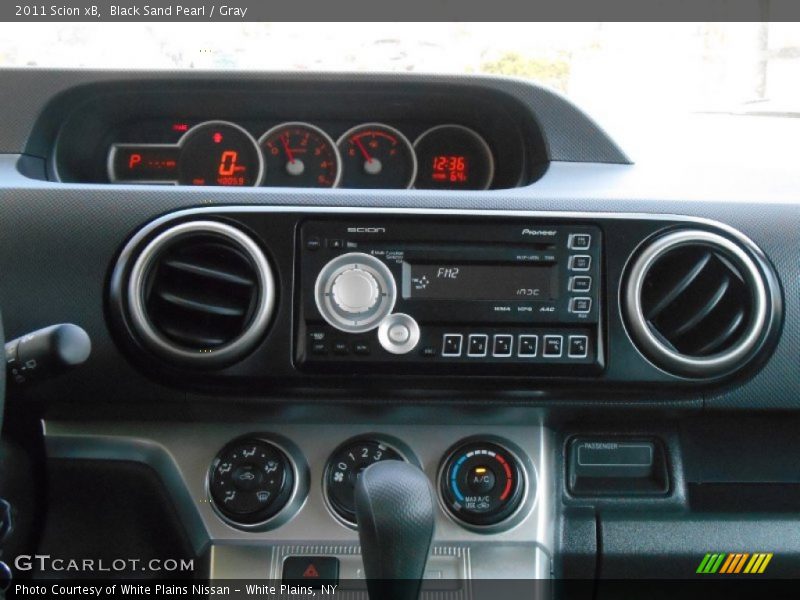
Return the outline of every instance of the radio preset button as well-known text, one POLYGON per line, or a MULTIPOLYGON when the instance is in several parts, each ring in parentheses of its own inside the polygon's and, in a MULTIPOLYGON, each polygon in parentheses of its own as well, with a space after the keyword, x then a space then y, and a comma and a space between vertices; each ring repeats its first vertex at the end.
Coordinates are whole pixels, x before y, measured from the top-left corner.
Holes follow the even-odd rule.
POLYGON ((468 356, 473 357, 484 357, 487 355, 488 347, 488 334, 469 334, 468 356))
POLYGON ((591 234, 570 234, 568 240, 568 248, 574 250, 586 250, 590 248, 592 239, 591 234))
POLYGON ((495 334, 493 340, 493 350, 492 355, 495 357, 508 357, 512 356, 513 348, 513 336, 509 334, 495 334))
POLYGON ((586 358, 588 355, 588 336, 584 335, 573 335, 569 337, 569 341, 568 356, 571 358, 586 358))
POLYGON ((534 357, 537 355, 538 345, 538 335, 525 334, 523 335, 519 335, 518 356, 522 358, 534 357))
POLYGON ((382 347, 388 352, 395 354, 406 354, 415 348, 419 342, 420 336, 420 329, 418 324, 411 316, 401 313, 395 313, 385 318, 379 327, 378 332, 378 339, 382 347))
POLYGON ((591 266, 591 256, 587 255, 574 255, 569 258, 569 269, 573 271, 588 271, 591 266))
POLYGON ((442 353, 442 357, 461 357, 463 336, 462 334, 444 334, 443 338, 442 353))
POLYGON ((570 305, 569 309, 571 313, 580 314, 586 314, 590 312, 592 304, 592 299, 588 297, 579 297, 570 299, 570 305))
POLYGON ((543 352, 543 356, 550 358, 558 358, 562 356, 563 352, 563 336, 559 335, 544 335, 543 352))
POLYGON ((592 276, 572 276, 569 281, 568 290, 571 292, 581 292, 586 293, 591 291, 592 283, 592 276))

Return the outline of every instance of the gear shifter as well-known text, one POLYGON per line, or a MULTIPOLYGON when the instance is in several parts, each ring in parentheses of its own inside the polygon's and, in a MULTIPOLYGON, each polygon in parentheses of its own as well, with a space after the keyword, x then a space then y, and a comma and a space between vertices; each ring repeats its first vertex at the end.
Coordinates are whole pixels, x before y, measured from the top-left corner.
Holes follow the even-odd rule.
POLYGON ((418 600, 434 530, 434 493, 427 478, 420 468, 404 462, 391 460, 374 463, 361 473, 357 481, 355 491, 355 511, 370 600, 418 600))

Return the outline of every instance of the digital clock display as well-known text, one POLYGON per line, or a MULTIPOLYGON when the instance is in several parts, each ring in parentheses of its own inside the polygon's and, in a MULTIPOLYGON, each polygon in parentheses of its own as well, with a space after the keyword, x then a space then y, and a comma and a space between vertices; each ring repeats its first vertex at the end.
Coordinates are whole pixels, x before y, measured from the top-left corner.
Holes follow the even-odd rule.
POLYGON ((492 152, 483 138, 473 130, 459 125, 444 125, 431 128, 420 136, 414 144, 417 157, 418 169, 415 187, 421 189, 483 190, 490 186, 494 176, 494 162, 492 152))
POLYGON ((464 184, 469 181, 468 157, 463 155, 437 155, 433 157, 431 176, 432 180, 439 182, 448 182, 458 184, 464 184))
POLYGON ((555 265, 479 264, 449 263, 437 263, 435 264, 408 264, 404 270, 404 290, 409 298, 452 300, 499 301, 551 301, 558 298, 557 269, 555 265))

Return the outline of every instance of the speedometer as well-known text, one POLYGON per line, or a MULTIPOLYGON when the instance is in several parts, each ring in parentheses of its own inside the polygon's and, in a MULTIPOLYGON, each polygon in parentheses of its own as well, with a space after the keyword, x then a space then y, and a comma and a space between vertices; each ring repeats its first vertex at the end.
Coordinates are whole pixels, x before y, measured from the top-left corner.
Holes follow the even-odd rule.
POLYGON ((264 168, 262 156, 256 141, 246 130, 235 124, 225 121, 207 121, 190 128, 179 141, 180 153, 178 180, 180 185, 209 186, 257 186, 262 182, 264 168))

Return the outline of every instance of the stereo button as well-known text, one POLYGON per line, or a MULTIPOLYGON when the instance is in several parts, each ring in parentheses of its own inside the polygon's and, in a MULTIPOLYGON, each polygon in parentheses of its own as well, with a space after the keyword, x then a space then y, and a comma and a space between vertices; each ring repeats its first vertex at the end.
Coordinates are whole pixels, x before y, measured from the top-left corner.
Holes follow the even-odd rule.
POLYGON ((568 354, 570 358, 586 358, 588 355, 588 336, 582 335, 574 335, 569 337, 569 343, 568 354))
POLYGON ((592 276, 574 276, 570 278, 568 289, 572 292, 586 293, 591 291, 592 283, 592 276))
POLYGON ((495 334, 493 340, 493 357, 509 357, 512 355, 513 341, 513 336, 509 334, 495 334))
POLYGON ((401 344, 407 341, 410 336, 410 332, 407 326, 400 324, 396 324, 389 327, 388 332, 388 338, 393 342, 397 344, 401 344))
POLYGON ((569 269, 573 271, 588 271, 591 266, 591 256, 587 255, 575 255, 570 257, 569 262, 569 269))
POLYGON ((519 337, 518 356, 524 358, 537 356, 538 342, 538 336, 534 335, 520 335, 519 337))
POLYGON ((563 336, 557 335, 549 335, 544 337, 543 357, 558 358, 562 356, 563 350, 563 336))
POLYGON ((444 334, 443 338, 442 355, 444 357, 457 357, 461 356, 463 335, 459 334, 444 334))
POLYGON ((592 239, 590 234, 570 234, 568 240, 568 248, 574 250, 586 250, 590 248, 592 239))
POLYGON ((488 335, 484 334, 470 334, 469 339, 468 356, 473 357, 484 357, 487 355, 488 335))
POLYGON ((420 337, 420 329, 418 324, 411 316, 401 313, 396 313, 386 317, 379 327, 378 332, 378 339, 382 347, 389 353, 400 355, 405 354, 413 350, 418 344, 420 337))
POLYGON ((590 312, 592 304, 592 299, 587 297, 580 297, 576 298, 572 298, 570 301, 570 312, 577 314, 586 314, 590 312))

